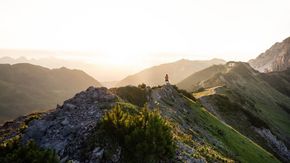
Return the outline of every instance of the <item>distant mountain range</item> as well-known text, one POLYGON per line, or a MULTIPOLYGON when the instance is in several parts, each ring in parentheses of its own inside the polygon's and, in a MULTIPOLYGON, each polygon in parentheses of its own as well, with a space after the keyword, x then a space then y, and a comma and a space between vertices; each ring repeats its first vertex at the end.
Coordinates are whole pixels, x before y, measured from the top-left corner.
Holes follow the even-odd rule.
POLYGON ((37 111, 45 111, 53 108, 56 104, 60 104, 66 99, 78 92, 85 89, 90 86, 102 86, 99 82, 82 71, 78 70, 72 70, 65 68, 54 69, 50 69, 39 66, 28 64, 17 64, 13 65, 5 64, 0 64, 0 123, 3 123, 5 121, 16 118, 18 116, 26 114, 37 111))
POLYGON ((265 72, 280 71, 286 70, 290 65, 290 37, 287 38, 281 42, 278 42, 276 43, 270 48, 263 53, 261 54, 255 59, 250 60, 249 62, 252 67, 261 72, 265 72))
MULTIPOLYGON (((0 57, 0 64, 10 64, 27 63, 35 65, 37 65, 52 69, 56 69, 58 68, 65 67, 71 69, 79 69, 87 73, 96 79, 100 78, 104 78, 108 77, 98 65, 91 64, 80 61, 74 60, 69 60, 52 57, 45 57, 34 59, 35 58, 19 57, 15 57, 17 58, 5 56, 4 57, 0 57)), ((7 50, 3 52, 1 51, 4 51, 0 49, 0 54, 4 53, 3 54, 3 55, 8 54, 13 52, 13 50, 7 50)), ((23 55, 27 53, 30 54, 30 53, 34 54, 36 52, 32 51, 28 51, 30 52, 25 51, 24 53, 23 51, 23 55)), ((41 54, 45 52, 41 51, 38 53, 41 54)), ((18 54, 22 55, 21 51, 16 54, 20 53, 18 54)))
POLYGON ((6 49, 0 49, 0 64, 11 64, 24 63, 28 63, 45 67, 50 68, 58 68, 65 67, 71 69, 77 69, 81 70, 85 72, 96 79, 99 79, 103 81, 112 81, 119 80, 125 76, 128 73, 126 68, 119 68, 113 69, 109 66, 105 65, 105 63, 101 64, 94 63, 88 62, 83 59, 74 58, 74 57, 91 56, 97 54, 92 54, 84 52, 60 52, 56 51, 34 50, 28 50, 6 49))
POLYGON ((183 59, 178 61, 170 63, 162 64, 157 66, 151 67, 133 75, 131 75, 120 81, 116 86, 120 86, 133 85, 137 86, 139 84, 144 83, 147 85, 152 86, 163 85, 164 83, 164 78, 165 74, 168 74, 169 76, 170 83, 175 84, 179 82, 187 77, 193 73, 208 67, 216 64, 217 65, 226 63, 225 62, 225 61, 220 59, 216 59, 201 61, 195 61, 183 59))

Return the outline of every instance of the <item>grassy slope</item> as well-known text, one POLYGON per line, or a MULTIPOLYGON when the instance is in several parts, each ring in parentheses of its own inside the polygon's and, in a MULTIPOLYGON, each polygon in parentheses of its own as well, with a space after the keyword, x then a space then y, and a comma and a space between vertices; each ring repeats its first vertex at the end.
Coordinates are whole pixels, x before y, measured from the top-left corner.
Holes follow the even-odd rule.
POLYGON ((215 65, 210 67, 195 73, 194 73, 190 76, 185 79, 176 85, 180 88, 191 92, 192 90, 193 92, 192 86, 199 83, 200 81, 207 80, 213 77, 217 74, 226 71, 226 66, 222 65, 215 65))
POLYGON ((253 162, 260 163, 258 162, 264 163, 269 162, 270 163, 276 162, 280 162, 273 155, 269 153, 259 146, 226 124, 217 119, 216 117, 203 108, 198 104, 190 100, 188 100, 191 105, 192 109, 192 110, 196 116, 195 117, 200 125, 204 128, 208 129, 217 139, 221 141, 228 147, 230 151, 234 152, 235 154, 234 158, 242 162, 253 162), (224 133, 222 134, 219 133, 224 133))
MULTIPOLYGON (((218 70, 213 67, 203 70, 203 73, 211 73, 215 74, 209 79, 203 78, 199 78, 202 71, 194 74, 184 81, 190 81, 190 79, 194 79, 192 84, 187 83, 186 85, 180 84, 178 85, 182 88, 189 90, 193 90, 201 84, 205 88, 211 88, 225 85, 227 89, 231 90, 235 94, 230 94, 226 92, 222 94, 227 96, 233 102, 241 105, 248 111, 255 116, 258 117, 267 123, 273 133, 285 142, 290 142, 290 127, 289 129, 290 123, 289 113, 290 111, 290 98, 281 93, 271 86, 264 80, 263 75, 257 72, 248 65, 247 63, 237 62, 232 65, 228 63, 226 66, 228 70, 226 71, 215 71, 218 70), (248 101, 253 104, 251 106, 247 106, 241 102, 241 98, 245 99, 245 101, 248 101)), ((203 92, 198 95, 206 94, 211 92, 203 92)))
MULTIPOLYGON (((228 76, 238 76, 238 81, 233 81, 229 80, 228 84, 230 89, 234 90, 244 97, 251 101, 255 104, 253 108, 247 108, 251 113, 259 117, 264 120, 275 133, 280 133, 279 136, 285 140, 287 135, 290 135, 290 127, 289 129, 290 123, 289 114, 282 108, 278 104, 283 105, 290 109, 290 99, 270 86, 269 84, 264 81, 258 76, 244 77, 240 77, 236 74, 228 74, 228 76)), ((236 97, 232 97, 231 94, 225 94, 233 100, 234 102, 236 97)))
POLYGON ((288 70, 282 71, 274 72, 263 74, 262 73, 262 78, 274 88, 281 92, 282 93, 288 96, 290 96, 290 68, 286 69, 288 70))
MULTIPOLYGON (((162 115, 168 118, 172 122, 178 126, 183 132, 191 137, 194 142, 192 144, 198 144, 192 146, 201 156, 206 158, 209 162, 221 162, 218 158, 225 157, 231 159, 231 158, 240 162, 279 162, 276 157, 269 153, 261 147, 253 142, 249 139, 238 132, 231 127, 221 121, 201 106, 200 102, 195 102, 183 96, 183 97, 178 93, 168 86, 164 86, 164 87, 153 90, 153 98, 158 105, 162 115), (200 146, 204 147, 206 150, 206 154, 198 150, 200 146), (217 157, 213 156, 208 157, 207 158, 208 154, 212 155, 218 155, 217 157)), ((190 145, 190 142, 185 144, 190 145)))

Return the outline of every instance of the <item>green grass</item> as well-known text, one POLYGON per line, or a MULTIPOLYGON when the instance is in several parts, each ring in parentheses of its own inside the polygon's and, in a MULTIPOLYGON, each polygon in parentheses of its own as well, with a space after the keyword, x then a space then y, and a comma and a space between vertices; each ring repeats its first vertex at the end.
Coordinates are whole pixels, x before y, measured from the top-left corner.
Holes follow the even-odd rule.
MULTIPOLYGON (((203 82, 203 85, 207 90, 193 94, 198 98, 205 96, 218 95, 226 96, 229 100, 222 104, 216 111, 220 119, 222 113, 223 114, 221 119, 226 120, 227 123, 268 150, 274 152, 267 144, 269 144, 261 137, 263 141, 256 137, 257 133, 250 131, 244 131, 249 126, 242 126, 247 124, 248 120, 244 119, 245 123, 241 124, 240 117, 237 112, 239 110, 233 104, 229 109, 234 110, 231 115, 234 117, 229 117, 229 113, 223 113, 225 106, 229 105, 229 102, 240 106, 246 114, 252 115, 256 119, 250 118, 251 124, 258 128, 262 127, 268 129, 276 136, 278 140, 282 141, 287 144, 289 144, 290 126, 289 110, 290 106, 290 98, 286 96, 277 90, 275 88, 280 82, 280 78, 276 79, 271 82, 274 87, 273 87, 262 77, 267 74, 260 74, 256 72, 246 64, 237 64, 237 66, 233 68, 228 72, 223 73, 203 82), (266 125, 261 126, 251 123, 257 119, 266 125), (220 86, 217 81, 222 81, 224 86, 222 90, 215 87, 220 86)), ((213 102, 209 102, 214 105, 218 103, 220 104, 223 102, 213 102)), ((250 116, 243 116, 246 117, 250 116)))
MULTIPOLYGON (((252 101, 255 105, 252 107, 248 107, 247 110, 267 123, 271 130, 273 132, 281 139, 285 141, 286 140, 285 135, 290 135, 290 122, 289 115, 282 107, 277 104, 282 104, 289 108, 290 106, 290 99, 271 87, 267 83, 262 81, 256 77, 256 80, 251 80, 249 79, 245 82, 240 81, 242 86, 243 82, 245 89, 242 89, 233 84, 231 85, 231 89, 238 93, 242 96, 252 101), (256 82, 259 81, 259 83, 256 82)), ((225 94, 234 101, 237 99, 229 94, 225 94)))
POLYGON ((188 100, 191 106, 194 113, 198 119, 197 120, 199 124, 203 126, 202 127, 207 129, 212 135, 219 140, 224 143, 229 150, 232 151, 234 155, 232 157, 237 160, 241 162, 246 162, 265 163, 270 162, 268 163, 281 162, 272 155, 249 139, 238 132, 231 127, 224 123, 220 121, 213 115, 199 105, 199 104, 194 102, 190 100, 188 100))
POLYGON ((232 102, 239 104, 246 110, 266 123, 269 128, 273 134, 277 136, 279 140, 281 140, 289 144, 289 139, 287 135, 290 135, 290 117, 289 119, 290 98, 284 95, 286 92, 280 91, 284 89, 280 86, 287 86, 280 82, 283 78, 288 76, 288 74, 276 74, 276 78, 271 79, 271 73, 269 77, 267 74, 262 74, 258 73, 247 64, 245 63, 238 62, 233 66, 227 66, 228 71, 223 71, 223 69, 219 69, 211 67, 200 72, 196 73, 187 79, 185 85, 179 84, 183 89, 190 88, 189 90, 194 90, 195 87, 199 88, 200 82, 202 82, 202 86, 207 90, 194 94, 198 97, 210 95, 214 93, 217 94, 223 94, 227 96, 232 102), (230 90, 235 93, 233 95, 226 92, 214 92, 215 87, 224 85, 226 89, 230 90), (246 101, 250 101, 253 106, 247 106, 241 101, 242 97, 246 101), (269 78, 267 81, 265 78, 269 78), (270 78, 271 82, 269 82, 270 78))

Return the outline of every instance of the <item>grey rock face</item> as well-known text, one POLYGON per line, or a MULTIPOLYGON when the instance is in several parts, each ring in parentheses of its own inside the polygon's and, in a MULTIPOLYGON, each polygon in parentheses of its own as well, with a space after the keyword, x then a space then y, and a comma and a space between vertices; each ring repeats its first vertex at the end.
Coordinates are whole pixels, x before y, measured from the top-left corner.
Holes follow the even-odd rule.
POLYGON ((263 129, 257 128, 255 128, 255 131, 259 134, 266 139, 272 149, 278 153, 281 157, 285 159, 285 161, 290 160, 290 152, 287 148, 286 146, 282 141, 278 140, 276 136, 272 134, 272 133, 269 129, 261 128, 263 129))
MULTIPOLYGON (((22 142, 26 142, 32 139, 40 146, 43 147, 53 149, 57 152, 61 159, 67 157, 68 160, 72 160, 79 161, 80 155, 80 149, 83 143, 86 139, 90 132, 96 125, 103 115, 106 109, 110 108, 115 104, 117 97, 109 92, 106 88, 97 88, 91 87, 84 91, 77 94, 72 98, 64 102, 64 104, 41 118, 40 120, 36 120, 29 124, 28 128, 25 132, 23 136, 22 142)), ((93 151, 94 159, 97 160, 97 156, 101 156, 104 151, 93 151)))
POLYGON ((32 122, 30 119, 34 117, 39 117, 39 118, 46 114, 47 113, 35 113, 28 115, 19 117, 13 121, 6 122, 6 123, 1 126, 0 127, 0 143, 4 143, 3 142, 12 138, 18 135, 21 135, 21 130, 18 129, 22 127, 28 122, 26 121, 31 121, 31 123, 33 123, 33 119, 32 122))
POLYGON ((260 55, 255 59, 249 61, 250 65, 257 70, 261 72, 265 72, 280 71, 286 70, 290 65, 290 37, 281 42, 277 43, 276 43, 269 49, 265 52, 260 55))
POLYGON ((104 153, 104 149, 99 148, 101 147, 96 147, 93 151, 91 156, 90 163, 100 163, 102 159, 104 153))

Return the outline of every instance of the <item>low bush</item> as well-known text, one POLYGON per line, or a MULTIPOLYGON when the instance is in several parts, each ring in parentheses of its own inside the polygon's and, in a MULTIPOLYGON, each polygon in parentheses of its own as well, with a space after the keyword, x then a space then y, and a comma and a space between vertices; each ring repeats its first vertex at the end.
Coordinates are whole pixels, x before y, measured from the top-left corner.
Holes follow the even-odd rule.
POLYGON ((8 141, 3 144, 0 145, 0 162, 3 163, 56 163, 60 162, 57 155, 54 151, 47 149, 43 149, 39 147, 33 142, 31 141, 24 145, 20 144, 19 139, 19 137, 15 137, 15 138, 8 141))
POLYGON ((133 115, 123 111, 120 106, 117 106, 105 115, 101 123, 101 125, 107 137, 110 137, 111 141, 118 144, 122 149, 121 159, 125 162, 154 162, 167 161, 171 159, 174 155, 175 151, 175 146, 173 138, 171 131, 171 127, 167 124, 166 120, 163 119, 158 112, 154 111, 148 111, 147 109, 143 109, 137 114, 133 115))

